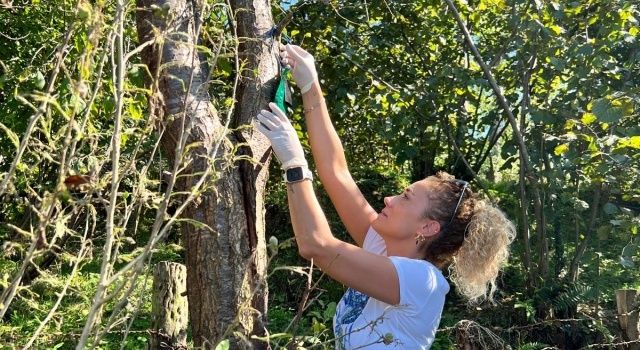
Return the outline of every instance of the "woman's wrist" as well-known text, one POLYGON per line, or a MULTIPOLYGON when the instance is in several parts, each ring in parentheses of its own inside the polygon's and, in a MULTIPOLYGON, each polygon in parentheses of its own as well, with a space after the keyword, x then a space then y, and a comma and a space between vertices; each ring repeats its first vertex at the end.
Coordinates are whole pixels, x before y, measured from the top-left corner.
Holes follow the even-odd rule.
POLYGON ((319 97, 321 98, 317 100, 318 101, 307 107, 305 103, 305 105, 303 109, 303 114, 306 115, 321 107, 325 102, 324 98, 323 97, 319 97))
POLYGON ((318 79, 316 79, 312 84, 310 89, 301 94, 304 102, 311 97, 312 99, 316 96, 322 97, 322 93, 320 85, 318 79))
POLYGON ((325 103, 324 97, 321 90, 319 83, 314 83, 313 87, 309 91, 302 95, 303 103, 303 114, 306 115, 314 111, 315 110, 319 110, 325 103))

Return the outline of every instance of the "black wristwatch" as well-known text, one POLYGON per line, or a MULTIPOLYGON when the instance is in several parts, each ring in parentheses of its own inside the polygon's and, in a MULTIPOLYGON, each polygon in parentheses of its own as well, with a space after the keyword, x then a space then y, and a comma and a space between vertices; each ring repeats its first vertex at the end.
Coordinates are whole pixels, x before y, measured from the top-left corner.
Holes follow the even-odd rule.
POLYGON ((302 167, 294 167, 287 169, 284 174, 284 181, 287 183, 293 183, 305 180, 307 179, 312 180, 313 176, 310 170, 306 167, 302 167))

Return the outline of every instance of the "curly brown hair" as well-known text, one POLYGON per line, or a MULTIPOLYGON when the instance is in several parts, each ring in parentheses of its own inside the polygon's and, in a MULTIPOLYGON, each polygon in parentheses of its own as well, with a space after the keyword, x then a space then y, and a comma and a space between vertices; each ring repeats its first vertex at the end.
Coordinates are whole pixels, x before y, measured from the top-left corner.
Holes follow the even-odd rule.
POLYGON ((440 223, 440 232, 435 238, 420 244, 426 260, 442 268, 449 265, 450 278, 461 294, 467 297, 472 303, 484 299, 493 300, 498 272, 509 256, 509 246, 515 237, 515 227, 502 211, 488 201, 480 199, 464 182, 458 181, 451 175, 445 172, 439 172, 425 180, 432 182, 432 190, 429 195, 429 199, 432 204, 424 216, 440 223))

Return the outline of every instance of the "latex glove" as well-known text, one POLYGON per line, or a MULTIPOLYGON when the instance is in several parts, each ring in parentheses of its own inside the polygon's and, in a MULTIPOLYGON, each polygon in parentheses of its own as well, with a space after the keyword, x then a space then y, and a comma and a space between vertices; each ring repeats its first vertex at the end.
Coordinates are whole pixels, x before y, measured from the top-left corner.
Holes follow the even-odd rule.
POLYGON ((284 170, 297 166, 308 167, 308 164, 305 158, 302 146, 298 138, 297 133, 284 113, 279 109, 275 103, 269 103, 269 106, 273 113, 266 110, 262 110, 257 117, 259 121, 255 127, 270 140, 274 152, 281 163, 284 170))
POLYGON ((283 65, 290 66, 293 78, 303 94, 310 90, 313 84, 318 78, 315 66, 315 61, 313 56, 299 46, 287 44, 287 45, 283 47, 281 45, 281 50, 280 54, 283 65))

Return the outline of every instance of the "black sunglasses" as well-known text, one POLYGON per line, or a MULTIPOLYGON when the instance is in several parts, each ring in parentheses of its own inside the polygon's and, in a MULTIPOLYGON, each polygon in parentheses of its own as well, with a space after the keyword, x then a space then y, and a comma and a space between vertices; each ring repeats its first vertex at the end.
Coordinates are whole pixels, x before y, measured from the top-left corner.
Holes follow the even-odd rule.
POLYGON ((452 222, 455 217, 455 216, 464 196, 465 191, 469 184, 468 182, 463 180, 456 179, 451 181, 459 187, 461 186, 462 188, 458 202, 453 212, 450 220, 447 224, 446 226, 449 226, 452 222))

